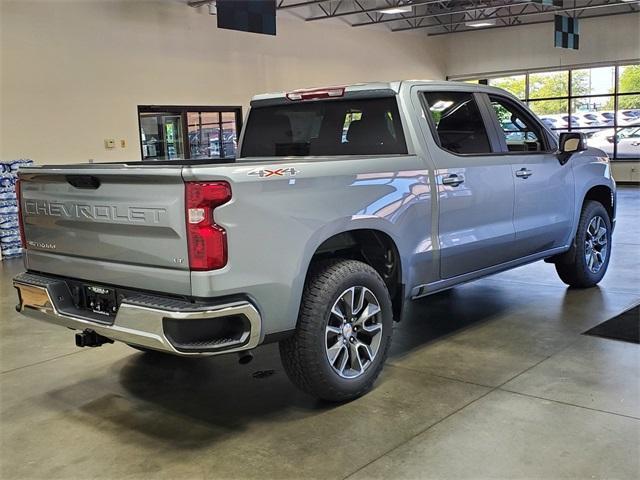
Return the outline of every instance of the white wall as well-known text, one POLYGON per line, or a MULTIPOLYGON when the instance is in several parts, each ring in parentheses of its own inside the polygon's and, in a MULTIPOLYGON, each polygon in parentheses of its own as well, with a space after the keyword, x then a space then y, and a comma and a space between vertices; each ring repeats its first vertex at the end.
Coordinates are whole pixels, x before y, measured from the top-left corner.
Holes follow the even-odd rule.
POLYGON ((446 72, 449 77, 491 72, 551 67, 603 62, 614 62, 620 60, 631 60, 640 58, 640 13, 589 19, 582 19, 580 25, 580 50, 554 48, 553 23, 548 23, 499 29, 492 29, 446 35, 446 72))
POLYGON ((278 35, 274 37, 216 29, 215 20, 204 8, 197 10, 175 0, 0 0, 1 42, 0 137, 0 159, 31 158, 40 164, 140 159, 136 105, 148 104, 221 105, 247 105, 251 95, 262 92, 373 80, 391 80, 403 78, 444 78, 443 39, 426 39, 421 33, 399 34, 377 29, 351 28, 342 23, 308 22, 279 13, 278 35), (104 148, 104 138, 115 138, 117 147, 111 151, 104 148), (119 146, 120 138, 126 140, 126 149, 119 146))

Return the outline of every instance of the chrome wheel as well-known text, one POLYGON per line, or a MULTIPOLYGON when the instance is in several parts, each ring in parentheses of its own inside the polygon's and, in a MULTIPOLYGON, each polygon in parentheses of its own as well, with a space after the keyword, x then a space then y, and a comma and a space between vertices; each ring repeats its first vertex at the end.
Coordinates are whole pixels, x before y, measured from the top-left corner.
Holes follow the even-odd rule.
POLYGON ((371 290, 363 286, 355 286, 344 291, 333 304, 326 328, 325 342, 326 356, 333 370, 342 377, 352 379, 361 376, 372 363, 378 353, 382 338, 381 307, 376 297, 371 290))
POLYGON ((604 220, 601 216, 594 216, 588 224, 585 240, 585 261, 588 269, 593 273, 598 273, 606 261, 608 252, 608 233, 606 224, 604 220))

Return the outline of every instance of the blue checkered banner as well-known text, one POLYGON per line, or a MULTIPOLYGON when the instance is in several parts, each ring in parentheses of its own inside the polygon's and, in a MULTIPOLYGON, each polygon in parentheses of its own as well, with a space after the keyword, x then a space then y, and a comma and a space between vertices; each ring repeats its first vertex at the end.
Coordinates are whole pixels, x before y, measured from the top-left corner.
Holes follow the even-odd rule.
POLYGON ((555 18, 554 41, 554 45, 556 48, 579 49, 579 20, 576 18, 558 15, 556 15, 555 18))

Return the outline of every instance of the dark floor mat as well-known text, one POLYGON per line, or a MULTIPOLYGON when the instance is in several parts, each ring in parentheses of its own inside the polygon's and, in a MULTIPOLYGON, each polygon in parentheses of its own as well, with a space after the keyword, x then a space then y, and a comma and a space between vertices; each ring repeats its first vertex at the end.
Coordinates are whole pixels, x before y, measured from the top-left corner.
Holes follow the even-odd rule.
POLYGON ((596 336, 640 344, 640 305, 637 305, 617 316, 600 324, 584 333, 588 335, 596 336))

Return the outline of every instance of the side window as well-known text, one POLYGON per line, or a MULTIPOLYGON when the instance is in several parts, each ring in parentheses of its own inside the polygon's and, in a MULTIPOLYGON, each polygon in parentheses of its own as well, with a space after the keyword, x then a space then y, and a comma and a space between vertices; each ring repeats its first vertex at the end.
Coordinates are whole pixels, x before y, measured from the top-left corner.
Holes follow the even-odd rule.
POLYGON ((478 106, 472 93, 468 92, 425 92, 424 96, 432 119, 435 126, 435 130, 442 148, 451 152, 459 154, 482 154, 491 153, 491 147, 484 123, 478 106))
POLYGON ((510 152, 518 152, 545 151, 544 137, 539 125, 514 104, 505 99, 499 97, 489 96, 490 100, 505 138, 507 147, 510 152))

